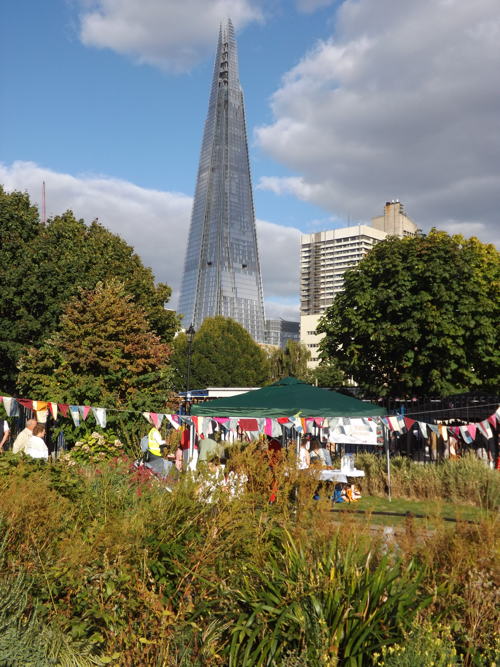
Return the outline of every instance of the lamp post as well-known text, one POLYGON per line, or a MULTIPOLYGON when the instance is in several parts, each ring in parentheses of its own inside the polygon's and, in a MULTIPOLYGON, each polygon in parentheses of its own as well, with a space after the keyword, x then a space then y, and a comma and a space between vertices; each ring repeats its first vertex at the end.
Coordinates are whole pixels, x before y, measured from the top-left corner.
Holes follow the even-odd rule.
POLYGON ((187 351, 187 363, 186 386, 186 394, 185 413, 188 414, 190 413, 190 383, 191 365, 192 347, 195 330, 192 322, 186 332, 188 344, 187 351))

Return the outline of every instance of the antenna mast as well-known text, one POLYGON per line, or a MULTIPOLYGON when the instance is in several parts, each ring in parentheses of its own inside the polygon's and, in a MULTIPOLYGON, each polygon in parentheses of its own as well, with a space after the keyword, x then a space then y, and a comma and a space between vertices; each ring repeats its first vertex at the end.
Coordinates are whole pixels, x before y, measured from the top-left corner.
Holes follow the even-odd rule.
POLYGON ((45 224, 46 222, 46 196, 45 185, 45 181, 43 181, 42 184, 42 223, 45 224))

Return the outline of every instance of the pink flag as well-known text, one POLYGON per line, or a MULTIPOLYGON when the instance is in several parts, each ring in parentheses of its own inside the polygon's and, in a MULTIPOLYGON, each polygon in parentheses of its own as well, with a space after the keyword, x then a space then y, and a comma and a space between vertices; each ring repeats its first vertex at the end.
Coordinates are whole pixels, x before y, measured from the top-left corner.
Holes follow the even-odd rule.
POLYGON ((467 425, 467 429, 469 433, 473 440, 475 439, 476 435, 477 428, 476 424, 472 423, 467 425))

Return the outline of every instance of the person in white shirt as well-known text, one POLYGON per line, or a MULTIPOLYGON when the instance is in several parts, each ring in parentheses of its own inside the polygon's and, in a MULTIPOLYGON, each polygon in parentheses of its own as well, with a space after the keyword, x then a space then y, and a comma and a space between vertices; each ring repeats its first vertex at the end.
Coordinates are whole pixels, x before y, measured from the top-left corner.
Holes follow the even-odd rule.
POLYGON ((33 434, 33 430, 37 423, 37 419, 29 419, 26 423, 25 427, 18 435, 15 440, 13 444, 13 453, 25 453, 26 447, 30 438, 33 434))
POLYGON ((309 468, 310 464, 310 457, 309 452, 307 448, 308 442, 304 438, 301 442, 299 451, 298 464, 298 468, 301 470, 309 468))
POLYGON ((26 446, 25 453, 33 458, 43 459, 47 460, 49 455, 48 448, 43 439, 46 433, 44 425, 38 424, 33 428, 33 433, 26 446))
POLYGON ((10 428, 7 421, 3 420, 1 421, 0 422, 0 452, 3 451, 3 447, 10 435, 10 428))

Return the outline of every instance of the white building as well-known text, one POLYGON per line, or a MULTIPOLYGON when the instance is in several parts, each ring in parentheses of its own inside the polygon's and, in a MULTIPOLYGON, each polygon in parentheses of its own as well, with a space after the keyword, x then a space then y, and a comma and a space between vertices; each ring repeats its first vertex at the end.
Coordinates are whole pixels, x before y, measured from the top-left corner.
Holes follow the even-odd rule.
POLYGON ((333 302, 335 295, 343 289, 343 276, 346 270, 357 265, 371 248, 389 235, 405 236, 416 234, 417 226, 404 212, 403 205, 398 201, 386 203, 383 216, 372 218, 372 225, 359 225, 301 235, 301 247, 300 340, 311 350, 310 368, 315 368, 319 364, 318 349, 322 336, 315 333, 320 317, 333 302))

